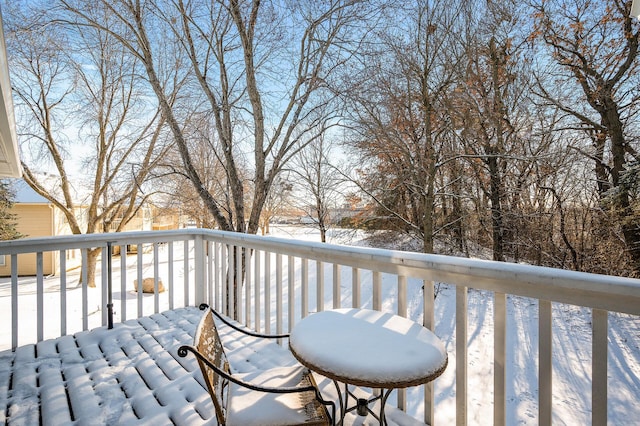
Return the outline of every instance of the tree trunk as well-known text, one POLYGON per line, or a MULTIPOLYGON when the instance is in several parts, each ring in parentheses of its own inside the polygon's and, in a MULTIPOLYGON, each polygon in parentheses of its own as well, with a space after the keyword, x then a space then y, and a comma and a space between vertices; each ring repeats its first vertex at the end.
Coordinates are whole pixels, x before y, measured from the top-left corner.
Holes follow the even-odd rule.
POLYGON ((501 206, 501 180, 498 165, 498 158, 494 155, 490 155, 487 159, 487 161, 490 173, 490 195, 491 209, 492 231, 492 236, 493 242, 492 246, 493 254, 493 260, 500 261, 504 261, 504 245, 503 214, 501 206))
MULTIPOLYGON (((96 288, 96 280, 95 278, 97 266, 97 259, 101 251, 101 247, 87 250, 87 263, 85 266, 87 269, 87 286, 92 288, 96 288)), ((79 281, 82 282, 82 274, 79 281)))

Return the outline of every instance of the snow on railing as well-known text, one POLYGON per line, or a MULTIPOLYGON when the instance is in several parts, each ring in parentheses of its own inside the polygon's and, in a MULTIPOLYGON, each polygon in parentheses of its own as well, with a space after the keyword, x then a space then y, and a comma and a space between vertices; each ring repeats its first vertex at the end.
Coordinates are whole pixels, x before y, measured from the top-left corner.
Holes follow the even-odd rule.
MULTIPOLYGON (((453 318, 436 318, 434 299, 440 282, 455 287, 455 348, 448 347, 455 359, 455 418, 457 424, 468 424, 469 369, 468 299, 470 289, 487 291, 492 295, 493 321, 493 424, 506 424, 507 374, 507 315, 508 295, 535 299, 538 305, 538 416, 540 424, 552 424, 552 390, 553 302, 590 308, 592 313, 592 424, 607 424, 607 356, 608 326, 608 311, 640 316, 640 280, 515 264, 359 247, 352 247, 200 229, 187 229, 172 231, 132 232, 29 239, 0 242, 0 254, 10 258, 11 277, 0 281, 0 315, 11 315, 11 333, 0 334, 0 349, 16 348, 21 345, 175 308, 206 302, 257 331, 282 333, 291 330, 297 321, 313 311, 343 307, 364 307, 390 311, 421 322, 430 329, 453 318), (78 249, 86 263, 88 249, 101 248, 96 277, 96 288, 88 288, 86 267, 69 271, 68 259, 78 249), (18 264, 26 253, 36 253, 36 277, 18 277, 18 264), (59 272, 56 276, 44 277, 43 255, 54 252, 59 272), (154 293, 133 292, 134 279, 141 286, 146 277, 153 283, 154 293), (417 313, 415 294, 422 293, 417 313), (119 251, 120 256, 108 256, 110 252, 119 251), (159 293, 160 283, 167 291, 159 293), (113 318, 108 314, 113 305, 113 318)), ((432 425, 434 417, 434 387, 430 384, 424 386, 424 421, 432 425)), ((399 408, 407 409, 407 391, 397 391, 396 401, 399 408)))

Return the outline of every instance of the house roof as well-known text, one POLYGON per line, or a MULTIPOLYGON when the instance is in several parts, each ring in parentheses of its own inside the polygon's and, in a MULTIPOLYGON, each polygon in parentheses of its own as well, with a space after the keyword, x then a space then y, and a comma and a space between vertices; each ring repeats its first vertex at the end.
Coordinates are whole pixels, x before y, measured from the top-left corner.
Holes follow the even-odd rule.
POLYGON ((0 12, 0 177, 21 177, 22 172, 17 142, 15 121, 9 72, 4 35, 4 31, 0 12))
POLYGON ((24 180, 20 179, 11 179, 10 182, 10 186, 15 194, 14 203, 27 204, 50 204, 50 201, 45 198, 34 191, 24 180))

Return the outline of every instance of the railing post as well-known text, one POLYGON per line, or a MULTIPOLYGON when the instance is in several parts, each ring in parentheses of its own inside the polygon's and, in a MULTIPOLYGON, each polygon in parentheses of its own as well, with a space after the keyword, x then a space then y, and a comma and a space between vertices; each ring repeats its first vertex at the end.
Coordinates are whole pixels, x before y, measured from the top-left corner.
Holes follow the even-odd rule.
POLYGON ((101 282, 100 286, 101 290, 100 307, 102 318, 102 326, 108 326, 108 300, 109 296, 108 279, 108 255, 104 252, 107 250, 107 246, 103 246, 100 248, 101 252, 100 258, 101 265, 100 278, 101 282))
POLYGON ((107 325, 108 329, 113 329, 113 311, 112 288, 112 242, 107 242, 107 325))

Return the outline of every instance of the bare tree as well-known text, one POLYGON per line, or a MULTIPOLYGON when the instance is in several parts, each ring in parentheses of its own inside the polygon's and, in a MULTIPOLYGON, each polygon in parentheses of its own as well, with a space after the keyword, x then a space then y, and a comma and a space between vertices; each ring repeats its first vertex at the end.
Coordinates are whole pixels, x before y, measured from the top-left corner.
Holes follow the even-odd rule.
POLYGON ((640 81, 639 76, 638 46, 640 39, 640 24, 630 17, 631 0, 609 0, 597 3, 581 0, 576 0, 562 5, 551 2, 533 2, 536 26, 531 38, 542 41, 555 67, 540 67, 538 95, 567 114, 566 126, 583 133, 583 143, 572 146, 592 161, 597 191, 601 199, 600 205, 610 216, 610 223, 618 223, 622 232, 630 262, 636 274, 640 273, 640 214, 637 209, 636 192, 626 183, 637 180, 633 165, 640 160, 637 150, 638 130, 632 122, 637 119, 640 81))
MULTIPOLYGON (((325 124, 332 122, 324 113, 332 110, 326 107, 335 99, 325 90, 331 74, 348 59, 349 32, 358 21, 359 0, 282 2, 224 0, 214 1, 182 0, 124 0, 99 2, 119 24, 108 25, 92 11, 93 0, 60 0, 64 7, 75 14, 75 21, 110 33, 144 66, 146 77, 170 130, 183 163, 184 172, 221 230, 257 233, 261 213, 273 183, 288 161, 309 141, 326 130, 325 124), (197 168, 184 131, 184 111, 171 101, 180 95, 181 86, 173 82, 188 81, 189 96, 202 102, 190 105, 210 112, 214 125, 221 161, 226 173, 232 209, 227 210, 209 190, 197 168), (253 172, 250 178, 242 174, 239 165, 246 155, 253 172), (163 71, 173 75, 175 80, 162 80, 163 71)), ((235 291, 240 284, 239 271, 235 271, 235 291)))
POLYGON ((265 203, 260 220, 260 227, 262 235, 270 234, 270 222, 279 215, 284 213, 288 206, 290 205, 292 193, 294 189, 293 185, 289 180, 286 175, 282 174, 274 183, 265 203))
POLYGON ((120 27, 108 27, 84 7, 85 2, 61 1, 86 24, 108 31, 144 64, 149 82, 158 100, 180 153, 186 174, 221 229, 255 233, 258 229, 260 214, 274 179, 294 154, 315 134, 324 130, 326 118, 318 114, 333 98, 322 95, 329 75, 345 58, 339 54, 344 32, 356 17, 351 11, 356 1, 275 3, 228 1, 209 1, 141 2, 130 0, 102 2, 120 22, 120 27), (199 86, 201 96, 212 116, 220 146, 221 160, 226 171, 233 209, 225 212, 219 201, 207 190, 196 167, 185 136, 179 113, 167 99, 175 93, 175 86, 166 85, 158 78, 159 68, 168 66, 159 55, 163 40, 153 35, 157 32, 170 35, 191 67, 175 70, 192 78, 192 90, 199 86), (244 182, 238 166, 239 158, 247 154, 252 155, 251 195, 246 195, 244 182), (249 211, 245 212, 246 200, 252 202, 249 211))
POLYGON ((403 23, 399 28, 392 28, 380 35, 382 48, 369 55, 360 80, 354 79, 358 84, 347 93, 351 97, 355 126, 359 134, 352 145, 359 151, 361 168, 361 186, 381 207, 383 215, 393 217, 402 227, 422 237, 425 252, 434 252, 434 237, 437 233, 436 206, 438 194, 438 174, 442 172, 441 167, 451 159, 445 147, 451 142, 451 129, 446 102, 456 86, 457 72, 456 67, 462 57, 457 33, 462 2, 439 2, 421 1, 401 9, 394 9, 392 21, 403 23))
POLYGON ((464 78, 454 113, 457 122, 462 124, 461 138, 464 143, 465 154, 470 160, 471 169, 475 175, 477 187, 485 196, 476 200, 481 203, 479 210, 484 210, 483 199, 489 200, 491 245, 494 260, 504 261, 507 243, 509 239, 507 221, 508 194, 524 182, 514 174, 514 162, 523 162, 523 173, 528 173, 535 157, 534 153, 527 151, 525 140, 529 127, 527 106, 528 83, 526 79, 526 61, 523 53, 525 36, 520 30, 523 26, 514 2, 489 2, 483 7, 467 12, 476 18, 470 18, 466 36, 466 50, 467 66, 461 70, 464 78))
MULTIPOLYGON (((36 10, 10 9, 9 52, 12 62, 14 90, 18 97, 22 140, 24 178, 31 187, 61 210, 73 234, 97 232, 122 229, 150 195, 142 187, 153 165, 164 152, 161 129, 163 121, 156 110, 145 108, 138 86, 139 64, 123 51, 107 32, 85 27, 67 27, 58 25, 47 14, 36 10), (73 167, 80 167, 81 171, 73 175, 73 167), (48 171, 44 175, 39 170, 48 171)), ((100 249, 89 249, 87 266, 90 287, 95 285, 94 276, 96 260, 100 249)))
POLYGON ((304 203, 298 203, 298 207, 306 211, 309 216, 313 218, 315 225, 319 229, 321 242, 326 242, 326 236, 331 220, 330 214, 331 207, 336 207, 337 202, 340 195, 340 186, 342 179, 342 174, 338 172, 336 164, 332 164, 331 159, 336 155, 331 142, 325 137, 319 137, 302 151, 294 161, 293 170, 294 174, 299 177, 298 181, 302 187, 304 203), (311 197, 310 201, 307 195, 311 197))

